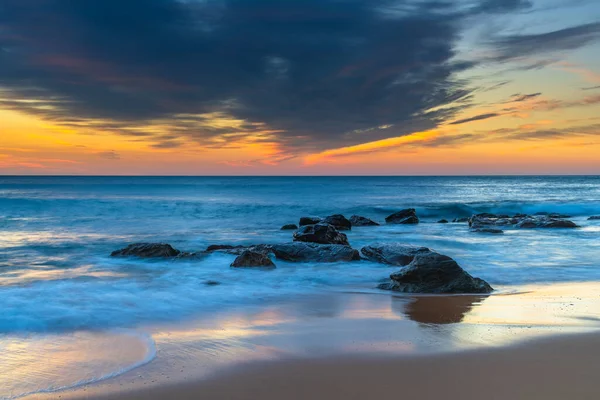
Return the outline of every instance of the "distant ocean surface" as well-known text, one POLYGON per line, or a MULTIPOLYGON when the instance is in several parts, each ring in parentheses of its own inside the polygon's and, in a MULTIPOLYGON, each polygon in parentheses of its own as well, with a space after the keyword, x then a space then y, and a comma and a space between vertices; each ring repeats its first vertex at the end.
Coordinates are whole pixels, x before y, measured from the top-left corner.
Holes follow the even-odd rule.
POLYGON ((255 244, 289 242, 293 232, 279 230, 283 224, 298 223, 300 216, 361 215, 384 224, 379 227, 356 227, 348 233, 350 244, 356 249, 375 242, 396 242, 426 246, 455 258, 465 269, 503 291, 517 290, 525 284, 600 280, 600 221, 587 221, 590 215, 600 215, 600 177, 0 177, 0 398, 16 398, 28 393, 56 390, 113 376, 150 361, 156 352, 152 339, 145 333, 143 326, 209 318, 216 313, 285 300, 301 295, 337 291, 370 292, 396 268, 365 261, 329 264, 276 262, 276 270, 230 269, 234 256, 217 252, 198 260, 152 260, 111 258, 109 253, 134 242, 166 242, 183 251, 200 251, 212 244, 255 244), (581 229, 559 229, 507 230, 503 236, 471 233, 465 223, 437 224, 438 219, 451 220, 481 212, 534 214, 541 211, 569 214, 581 229), (407 207, 415 207, 422 223, 416 225, 384 225, 385 216, 407 207), (217 286, 206 285, 206 281, 219 281, 217 286))
POLYGON ((336 213, 362 215, 383 223, 386 216, 402 208, 415 207, 422 221, 418 226, 357 227, 347 234, 354 248, 378 241, 400 242, 431 247, 456 259, 468 271, 489 281, 493 286, 508 287, 529 283, 600 280, 600 221, 587 221, 588 216, 600 214, 600 177, 567 177, 0 177, 0 334, 66 332, 87 329, 126 328, 158 321, 176 321, 221 309, 325 290, 371 290, 391 272, 389 267, 369 262, 330 264, 294 264, 278 261, 276 271, 235 270, 229 267, 234 256, 216 253, 201 260, 175 261, 109 258, 111 252, 133 242, 166 242, 183 251, 201 251, 211 244, 250 244, 290 242, 292 232, 279 230, 283 224, 296 223, 302 215, 325 216, 336 213), (436 224, 436 220, 466 217, 478 212, 534 213, 544 211, 570 214, 582 229, 510 230, 500 236, 470 233, 466 224, 436 224), (219 286, 205 286, 207 280, 222 282, 219 286))

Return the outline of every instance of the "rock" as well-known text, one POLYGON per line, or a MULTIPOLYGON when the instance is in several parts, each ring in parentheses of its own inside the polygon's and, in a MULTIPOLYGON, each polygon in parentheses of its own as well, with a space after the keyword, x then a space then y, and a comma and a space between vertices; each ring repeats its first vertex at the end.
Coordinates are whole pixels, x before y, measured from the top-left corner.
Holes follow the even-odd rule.
POLYGON ((208 252, 226 250, 243 249, 247 247, 248 246, 236 245, 222 245, 218 244, 220 245, 209 245, 205 251, 208 252))
POLYGON ((283 226, 282 226, 281 230, 297 230, 298 228, 298 226, 294 224, 288 224, 283 226))
POLYGON ((136 244, 131 244, 124 248, 111 253, 111 257, 116 257, 133 256, 143 258, 169 258, 178 256, 181 252, 168 244, 160 243, 134 243, 136 244))
POLYGON ((395 243, 387 243, 383 244, 375 244, 363 247, 360 251, 366 259, 373 261, 391 265, 404 266, 409 264, 417 254, 431 252, 430 248, 406 245, 395 243))
POLYGON ((352 226, 378 226, 380 225, 376 222, 368 218, 356 215, 352 215, 350 219, 352 226))
POLYGON ((452 223, 464 223, 469 222, 469 218, 467 217, 463 217, 461 218, 457 218, 453 219, 452 223))
POLYGON ((416 214, 416 210, 411 208, 412 209, 408 209, 402 210, 391 215, 385 218, 386 223, 393 224, 418 224, 419 220, 416 214))
POLYGON ((308 225, 314 225, 322 221, 323 220, 319 217, 301 217, 299 223, 299 225, 300 227, 308 225))
POLYGON ((264 253, 256 251, 250 250, 246 250, 237 257, 231 265, 231 267, 266 267, 273 268, 276 266, 269 257, 264 253))
POLYGON ((491 228, 479 228, 477 229, 473 229, 470 231, 477 233, 500 234, 503 234, 504 232, 503 230, 491 228))
POLYGON ((446 224, 450 222, 445 219, 442 219, 438 221, 439 222, 437 223, 446 224))
POLYGON ((293 233, 294 241, 309 242, 323 244, 334 244, 349 245, 347 237, 345 234, 341 233, 331 225, 323 223, 318 223, 320 224, 303 226, 297 231, 293 233))
POLYGON ((328 244, 322 244, 299 242, 270 245, 258 250, 267 250, 273 253, 277 259, 279 259, 290 262, 324 262, 322 263, 356 261, 360 260, 360 255, 358 251, 346 245, 328 244))
POLYGON ((507 226, 525 229, 544 228, 577 228, 578 226, 574 222, 561 218, 555 217, 556 214, 531 215, 518 214, 512 217, 485 213, 472 216, 469 220, 469 226, 474 230, 478 230, 490 228, 494 229, 499 226, 507 226))
POLYGON ((592 216, 587 219, 589 220, 600 220, 600 216, 592 216))
POLYGON ((325 218, 322 222, 331 225, 337 229, 340 230, 351 230, 352 225, 350 221, 340 214, 336 214, 336 215, 329 216, 325 218))
POLYGON ((220 282, 211 280, 207 280, 209 281, 205 281, 204 284, 207 286, 216 286, 221 284, 220 282))
POLYGON ((465 271, 451 258, 427 249, 428 251, 420 251, 416 253, 412 261, 406 266, 396 273, 390 275, 391 281, 377 286, 381 289, 397 291, 407 293, 489 293, 494 290, 488 283, 481 279, 473 277, 465 271))

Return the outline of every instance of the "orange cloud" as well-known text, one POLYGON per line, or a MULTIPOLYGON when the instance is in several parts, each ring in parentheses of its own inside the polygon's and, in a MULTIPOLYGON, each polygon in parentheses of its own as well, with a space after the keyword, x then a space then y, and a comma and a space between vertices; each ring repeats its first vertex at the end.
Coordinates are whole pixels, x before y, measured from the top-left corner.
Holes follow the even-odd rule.
POLYGON ((308 166, 329 161, 335 158, 371 153, 397 147, 406 144, 418 142, 423 142, 435 139, 440 133, 436 131, 425 131, 423 132, 417 132, 409 135, 375 141, 353 146, 344 147, 336 149, 328 150, 318 153, 309 155, 304 158, 304 165, 308 166))

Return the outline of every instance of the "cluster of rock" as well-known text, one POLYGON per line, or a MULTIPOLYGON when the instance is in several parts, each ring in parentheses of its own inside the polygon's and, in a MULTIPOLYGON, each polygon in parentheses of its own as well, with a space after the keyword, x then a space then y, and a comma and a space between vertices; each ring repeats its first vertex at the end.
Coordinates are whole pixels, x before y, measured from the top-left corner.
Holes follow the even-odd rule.
POLYGON ((475 232, 494 233, 502 233, 503 231, 497 227, 509 227, 525 229, 546 228, 576 228, 579 226, 566 218, 570 216, 558 214, 540 213, 534 215, 518 214, 513 216, 492 214, 488 213, 483 213, 472 216, 469 220, 469 226, 471 230, 475 232))
MULTIPOLYGON (((298 224, 283 225, 282 230, 293 230, 293 241, 288 243, 248 245, 211 245, 205 251, 197 253, 182 252, 165 243, 136 243, 111 253, 112 257, 129 257, 178 259, 183 258, 199 258, 217 251, 237 256, 230 266, 237 268, 260 268, 271 269, 276 267, 273 259, 289 262, 318 262, 322 263, 349 262, 364 260, 402 267, 399 271, 391 274, 389 280, 379 285, 380 289, 391 290, 408 293, 490 293, 493 289, 488 283, 467 273, 451 258, 425 247, 410 246, 393 243, 365 246, 359 251, 351 247, 346 234, 340 231, 350 231, 353 226, 379 226, 377 222, 363 216, 353 215, 349 220, 339 213, 324 218, 316 217, 302 217, 298 224)), ((512 216, 483 213, 467 218, 456 218, 451 222, 468 222, 471 231, 483 233, 502 234, 504 227, 527 229, 538 228, 578 228, 576 224, 568 219, 567 215, 548 213, 538 213, 534 215, 519 214, 512 216)), ((411 208, 394 213, 385 219, 387 224, 419 224, 419 219, 415 210, 411 208)), ((206 285, 217 285, 216 281, 206 281, 206 285)), ((592 216, 588 220, 600 220, 600 216, 592 216)), ((437 222, 445 224, 450 222, 444 219, 437 222)))
MULTIPOLYGON (((159 243, 137 243, 111 253, 115 257, 134 256, 146 258, 176 258, 205 255, 215 252, 222 252, 237 256, 230 266, 237 268, 276 268, 272 258, 289 262, 316 262, 325 263, 358 261, 364 259, 385 264, 404 267, 399 271, 390 275, 390 282, 378 286, 383 289, 414 293, 489 293, 492 289, 487 283, 471 276, 450 258, 423 247, 413 247, 394 244, 387 244, 367 246, 358 251, 350 246, 347 236, 339 230, 351 230, 352 226, 374 226, 378 223, 364 217, 354 216, 349 220, 338 214, 326 218, 304 217, 300 220, 300 227, 293 234, 293 243, 264 244, 244 246, 222 245, 211 245, 203 253, 184 253, 167 244, 159 243)), ((407 209, 391 215, 385 221, 389 223, 409 224, 418 223, 418 218, 414 209, 407 209)), ((217 283, 212 281, 205 284, 212 285, 217 283)))

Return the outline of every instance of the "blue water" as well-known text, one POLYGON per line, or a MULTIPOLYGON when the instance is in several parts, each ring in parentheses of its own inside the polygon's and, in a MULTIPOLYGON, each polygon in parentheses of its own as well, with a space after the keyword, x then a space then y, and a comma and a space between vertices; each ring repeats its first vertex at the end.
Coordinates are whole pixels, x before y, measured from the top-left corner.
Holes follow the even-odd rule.
POLYGON ((0 190, 0 334, 57 333, 118 328, 133 328, 148 323, 196 318, 215 311, 324 290, 371 290, 394 269, 370 262, 327 264, 294 264, 277 261, 277 269, 271 271, 230 269, 234 256, 217 253, 195 261, 171 261, 109 258, 110 252, 136 241, 164 241, 183 251, 199 251, 211 244, 253 244, 291 241, 291 232, 278 230, 283 224, 296 223, 302 215, 359 214, 382 222, 387 215, 402 208, 415 207, 423 222, 415 226, 390 226, 355 228, 347 235, 355 249, 372 242, 391 241, 428 246, 455 258, 465 269, 499 287, 510 288, 529 283, 600 280, 600 221, 586 221, 589 215, 600 215, 600 177, 208 177, 1 177, 0 190), (479 212, 532 213, 543 211, 569 213, 583 228, 575 230, 510 230, 502 237, 470 233, 466 224, 436 224, 439 218, 453 219, 479 212), (207 280, 222 282, 220 286, 205 286, 207 280))

